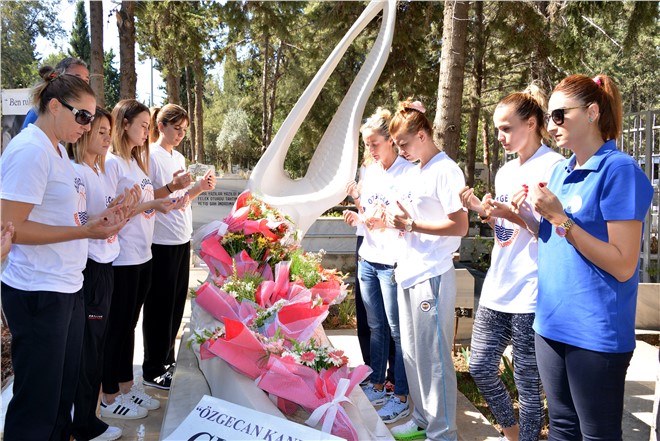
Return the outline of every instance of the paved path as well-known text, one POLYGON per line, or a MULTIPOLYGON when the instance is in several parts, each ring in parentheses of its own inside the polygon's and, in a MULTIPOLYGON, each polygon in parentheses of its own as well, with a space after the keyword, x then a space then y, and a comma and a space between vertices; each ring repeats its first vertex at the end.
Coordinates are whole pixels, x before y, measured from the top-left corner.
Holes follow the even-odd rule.
MULTIPOLYGON (((656 376, 656 369, 658 365, 658 349, 644 342, 638 341, 637 348, 634 354, 626 379, 626 389, 623 439, 627 441, 649 441, 656 376)), ((167 392, 152 388, 146 388, 147 392, 161 401, 161 408, 155 411, 151 411, 147 417, 141 420, 128 421, 116 420, 106 420, 110 424, 123 428, 124 434, 120 440, 129 441, 156 441, 160 439, 160 432, 168 396, 167 392)), ((458 415, 459 439, 463 441, 494 441, 498 439, 498 433, 459 392, 458 407, 458 415)), ((327 331, 327 333, 334 346, 344 349, 349 357, 352 365, 362 363, 357 338, 352 330, 327 331)), ((134 358, 134 370, 137 378, 141 376, 142 348, 141 320, 137 328, 134 358)), ((11 388, 7 387, 2 393, 2 412, 0 416, 0 428, 4 423, 4 414, 11 395, 11 388)), ((206 271, 192 268, 190 280, 192 285, 206 278, 206 271)), ((190 312, 189 306, 185 310, 184 324, 188 322, 190 312)))

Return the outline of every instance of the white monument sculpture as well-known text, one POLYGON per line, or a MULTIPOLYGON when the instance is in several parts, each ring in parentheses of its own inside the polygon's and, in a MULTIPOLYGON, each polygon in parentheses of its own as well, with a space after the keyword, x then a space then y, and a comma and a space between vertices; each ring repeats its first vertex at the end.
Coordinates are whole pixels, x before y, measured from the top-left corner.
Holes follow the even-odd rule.
POLYGON ((396 0, 372 0, 365 10, 328 57, 289 114, 269 146, 252 172, 247 188, 257 196, 289 216, 304 234, 322 213, 342 201, 346 196, 345 185, 354 178, 357 167, 358 155, 359 127, 366 103, 386 63, 392 43, 396 13, 396 0), (316 149, 305 176, 296 180, 291 179, 284 170, 284 161, 292 140, 329 77, 352 42, 382 9, 382 22, 378 36, 362 67, 334 115, 316 149))

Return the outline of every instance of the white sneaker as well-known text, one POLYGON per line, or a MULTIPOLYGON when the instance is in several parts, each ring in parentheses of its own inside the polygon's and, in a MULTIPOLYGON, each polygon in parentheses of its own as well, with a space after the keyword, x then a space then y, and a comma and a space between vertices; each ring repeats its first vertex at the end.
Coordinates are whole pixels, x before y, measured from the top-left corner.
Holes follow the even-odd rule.
POLYGON ((160 402, 148 394, 141 388, 134 384, 131 389, 131 390, 127 395, 130 399, 132 401, 141 407, 150 410, 157 410, 160 406, 160 402))
POLYGON ((129 398, 131 396, 119 394, 116 398, 115 402, 111 404, 105 404, 101 399, 100 410, 100 415, 105 418, 128 419, 140 419, 146 417, 148 413, 147 409, 140 407, 129 398))
POLYGON ((117 439, 122 436, 122 429, 112 426, 108 426, 105 432, 89 441, 112 441, 117 439))
POLYGON ((397 426, 390 429, 391 433, 395 440, 412 440, 421 439, 425 438, 426 434, 425 430, 417 426, 417 423, 412 419, 405 423, 397 426))

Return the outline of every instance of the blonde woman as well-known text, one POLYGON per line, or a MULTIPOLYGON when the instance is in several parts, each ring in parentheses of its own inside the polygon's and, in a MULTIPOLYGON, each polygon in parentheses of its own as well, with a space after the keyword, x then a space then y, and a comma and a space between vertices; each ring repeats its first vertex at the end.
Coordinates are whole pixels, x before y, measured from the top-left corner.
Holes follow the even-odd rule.
MULTIPOLYGON (((372 370, 369 383, 363 390, 373 405, 384 404, 378 413, 385 423, 393 423, 409 415, 408 388, 401 347, 397 293, 397 285, 394 279, 394 268, 399 252, 397 231, 385 228, 385 214, 388 206, 396 204, 398 194, 396 190, 398 181, 413 165, 399 155, 389 132, 390 112, 380 108, 362 125, 360 130, 366 147, 374 161, 365 168, 360 187, 359 201, 361 214, 350 211, 343 212, 346 222, 352 225, 364 224, 364 239, 358 251, 359 257, 357 274, 370 332, 370 366, 372 370), (385 387, 386 371, 389 355, 390 335, 394 341, 395 353, 393 370, 395 378, 393 396, 388 396, 385 387)), ((354 189, 349 185, 349 191, 354 189)))

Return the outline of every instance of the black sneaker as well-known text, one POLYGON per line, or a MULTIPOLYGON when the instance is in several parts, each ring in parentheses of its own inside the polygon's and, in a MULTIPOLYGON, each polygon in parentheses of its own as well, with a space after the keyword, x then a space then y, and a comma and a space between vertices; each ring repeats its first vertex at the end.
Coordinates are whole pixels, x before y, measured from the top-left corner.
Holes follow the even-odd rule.
POLYGON ((151 380, 147 379, 143 379, 143 383, 144 385, 164 390, 169 390, 171 385, 172 379, 172 374, 169 370, 163 374, 151 380))

